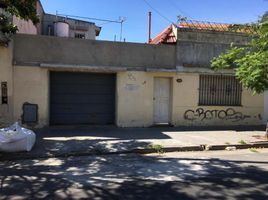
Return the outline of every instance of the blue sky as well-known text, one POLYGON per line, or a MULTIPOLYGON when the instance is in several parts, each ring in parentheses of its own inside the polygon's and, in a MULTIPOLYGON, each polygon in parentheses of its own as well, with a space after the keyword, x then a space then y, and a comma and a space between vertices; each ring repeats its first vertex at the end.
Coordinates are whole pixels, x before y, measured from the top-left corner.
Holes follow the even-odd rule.
MULTIPOLYGON (((181 15, 186 16, 190 19, 215 22, 228 23, 241 23, 254 22, 266 11, 268 11, 268 1, 266 0, 41 0, 44 8, 47 13, 55 14, 57 12, 64 14, 114 20, 118 20, 120 16, 126 18, 123 28, 123 37, 129 42, 146 42, 147 40, 148 25, 147 24, 148 12, 152 10, 152 36, 155 36, 171 23, 162 17, 155 11, 146 4, 146 1, 155 9, 171 21, 176 22, 176 16, 181 15)), ((104 22, 95 21, 96 24, 102 26, 102 31, 100 37, 97 39, 106 40, 114 40, 114 36, 117 35, 117 39, 119 39, 120 31, 120 25, 113 23, 103 24, 104 22)))

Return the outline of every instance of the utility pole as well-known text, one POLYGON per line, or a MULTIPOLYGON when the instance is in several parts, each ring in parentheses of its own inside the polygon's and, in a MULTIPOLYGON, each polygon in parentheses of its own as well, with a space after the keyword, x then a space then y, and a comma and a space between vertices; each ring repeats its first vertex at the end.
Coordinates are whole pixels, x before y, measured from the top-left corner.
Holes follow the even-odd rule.
POLYGON ((148 45, 151 41, 151 18, 152 14, 153 13, 149 12, 148 19, 148 45))

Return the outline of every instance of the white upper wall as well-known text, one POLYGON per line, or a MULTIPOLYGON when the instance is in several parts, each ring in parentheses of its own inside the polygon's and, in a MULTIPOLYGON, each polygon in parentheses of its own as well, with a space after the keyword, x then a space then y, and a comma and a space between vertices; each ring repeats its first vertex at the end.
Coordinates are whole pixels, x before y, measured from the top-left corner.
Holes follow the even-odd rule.
POLYGON ((27 34, 31 34, 35 35, 37 34, 37 30, 36 26, 32 23, 32 21, 28 20, 30 21, 22 20, 14 16, 13 17, 13 24, 17 26, 18 28, 18 32, 16 33, 27 34))
POLYGON ((33 24, 31 20, 22 20, 14 16, 12 18, 13 24, 17 26, 18 28, 18 33, 25 34, 32 34, 34 35, 41 34, 41 29, 42 29, 41 25, 44 13, 44 11, 42 5, 40 1, 37 1, 36 4, 36 12, 39 17, 40 21, 40 23, 36 25, 33 24))

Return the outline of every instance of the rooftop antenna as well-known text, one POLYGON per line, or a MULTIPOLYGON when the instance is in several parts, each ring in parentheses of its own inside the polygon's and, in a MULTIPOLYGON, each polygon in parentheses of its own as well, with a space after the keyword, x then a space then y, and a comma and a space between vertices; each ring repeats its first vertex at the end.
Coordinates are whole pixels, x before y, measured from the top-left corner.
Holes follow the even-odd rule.
POLYGON ((58 19, 58 11, 56 9, 56 23, 58 19))
MULTIPOLYGON (((54 24, 54 35, 57 36, 57 25, 54 24)), ((59 22, 58 21, 58 11, 56 9, 56 18, 55 23, 59 22)))

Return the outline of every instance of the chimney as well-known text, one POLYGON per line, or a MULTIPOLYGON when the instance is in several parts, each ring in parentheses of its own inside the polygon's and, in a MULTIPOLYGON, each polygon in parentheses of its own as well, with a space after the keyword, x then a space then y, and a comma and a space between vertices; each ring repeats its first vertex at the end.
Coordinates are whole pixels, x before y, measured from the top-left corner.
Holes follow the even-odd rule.
POLYGON ((148 22, 148 43, 152 42, 151 41, 151 17, 152 13, 150 12, 149 11, 148 22))

